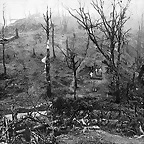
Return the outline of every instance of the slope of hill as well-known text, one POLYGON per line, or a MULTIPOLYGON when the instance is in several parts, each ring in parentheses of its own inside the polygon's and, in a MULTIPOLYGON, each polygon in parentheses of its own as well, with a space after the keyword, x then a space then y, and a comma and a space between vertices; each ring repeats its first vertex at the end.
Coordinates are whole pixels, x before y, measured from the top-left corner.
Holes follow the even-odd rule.
POLYGON ((38 29, 41 28, 41 24, 39 18, 41 18, 37 16, 36 15, 32 16, 28 17, 29 18, 20 19, 9 25, 8 29, 14 30, 12 29, 18 28, 19 30, 19 31, 23 32, 23 31, 27 32, 25 31, 33 31, 38 29), (38 17, 38 19, 36 18, 38 17))
MULTIPOLYGON (((13 29, 17 28, 22 32, 33 31, 37 30, 42 27, 41 24, 42 24, 46 25, 45 24, 44 20, 43 15, 39 14, 33 14, 28 17, 21 19, 18 20, 13 23, 11 23, 8 27, 9 30, 15 30, 13 29)), ((67 32, 67 30, 69 31, 70 29, 70 31, 74 29, 75 28, 77 28, 77 23, 75 19, 70 17, 66 17, 52 16, 52 19, 55 25, 57 30, 61 30, 64 29, 65 26, 67 32)))

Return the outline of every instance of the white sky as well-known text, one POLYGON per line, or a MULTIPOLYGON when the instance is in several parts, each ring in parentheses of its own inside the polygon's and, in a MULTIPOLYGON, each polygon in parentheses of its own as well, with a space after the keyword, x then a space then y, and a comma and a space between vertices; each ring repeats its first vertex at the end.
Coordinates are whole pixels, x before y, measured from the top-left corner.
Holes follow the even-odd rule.
MULTIPOLYGON (((29 14, 29 13, 32 14, 38 12, 43 13, 46 11, 46 7, 47 5, 53 9, 51 10, 55 13, 58 13, 58 11, 61 13, 66 11, 62 5, 73 8, 78 8, 78 1, 79 1, 86 4, 84 5, 89 8, 91 10, 89 6, 89 4, 91 0, 0 0, 0 23, 4 23, 2 21, 2 17, 3 3, 5 6, 6 19, 17 19, 22 18, 29 14)), ((135 18, 138 19, 138 18, 140 19, 142 13, 144 13, 144 0, 131 0, 130 10, 128 11, 132 14, 132 18, 135 19, 135 18)), ((111 0, 104 0, 106 4, 107 3, 110 3, 111 0)), ((125 1, 127 0, 122 0, 125 1)))

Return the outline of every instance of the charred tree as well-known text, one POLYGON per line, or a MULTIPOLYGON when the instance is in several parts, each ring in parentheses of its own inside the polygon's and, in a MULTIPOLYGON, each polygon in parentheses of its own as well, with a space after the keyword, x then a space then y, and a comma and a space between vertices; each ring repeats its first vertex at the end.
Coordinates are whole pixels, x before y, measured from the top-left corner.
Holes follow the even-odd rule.
POLYGON ((120 2, 113 0, 113 2, 111 6, 112 10, 110 11, 109 16, 105 13, 104 4, 105 3, 101 0, 95 1, 91 0, 91 4, 94 9, 96 14, 98 14, 99 18, 94 19, 89 12, 86 12, 85 8, 80 4, 79 10, 75 9, 68 9, 68 11, 77 21, 83 28, 87 33, 90 38, 90 40, 94 43, 97 50, 102 54, 105 59, 106 63, 108 67, 111 71, 114 77, 116 77, 115 85, 116 87, 116 92, 118 93, 116 96, 116 103, 120 103, 120 89, 119 91, 120 85, 120 72, 121 66, 120 64, 123 47, 126 42, 126 38, 129 30, 125 31, 124 28, 125 24, 129 18, 130 17, 126 17, 126 12, 128 8, 130 1, 131 0, 127 0, 126 5, 124 5, 122 1, 120 2))
POLYGON ((32 56, 35 57, 36 55, 35 48, 33 48, 32 56))
POLYGON ((69 41, 67 37, 66 42, 66 51, 63 51, 61 47, 60 49, 60 46, 57 45, 57 46, 61 51, 64 56, 65 56, 65 60, 68 68, 72 70, 73 74, 73 80, 72 84, 74 96, 74 99, 77 99, 76 94, 77 89, 78 87, 77 72, 78 69, 85 58, 87 54, 87 51, 89 47, 89 37, 88 37, 85 51, 83 55, 84 56, 79 55, 76 51, 75 42, 76 44, 76 36, 74 33, 73 36, 72 43, 69 47, 69 41))
POLYGON ((46 58, 46 74, 47 88, 46 96, 50 98, 51 98, 52 94, 51 90, 51 86, 50 71, 50 50, 49 43, 50 29, 51 29, 50 25, 51 17, 51 8, 49 12, 48 8, 47 6, 47 10, 45 16, 43 13, 44 19, 44 20, 46 24, 44 27, 42 24, 42 26, 44 29, 46 33, 47 38, 46 42, 47 40, 46 44, 47 42, 46 51, 47 51, 46 58))
POLYGON ((5 60, 5 45, 12 41, 14 41, 14 40, 19 38, 18 33, 18 29, 16 29, 16 35, 9 38, 5 38, 5 29, 6 25, 5 18, 5 13, 3 8, 3 21, 4 23, 2 29, 2 39, 0 39, 0 44, 2 44, 3 50, 3 63, 4 73, 2 74, 6 75, 7 73, 6 65, 5 60))
POLYGON ((4 14, 5 16, 4 10, 3 8, 3 22, 4 22, 2 30, 2 36, 3 44, 2 42, 3 50, 3 65, 4 71, 4 75, 6 75, 6 71, 5 58, 5 45, 4 41, 5 35, 5 30, 4 32, 5 28, 5 24, 6 26, 5 22, 5 18, 4 14))
POLYGON ((54 40, 55 30, 53 22, 51 22, 52 32, 52 46, 53 54, 53 58, 56 58, 55 49, 54 40))
POLYGON ((6 69, 7 71, 5 61, 5 44, 4 43, 2 44, 3 48, 3 63, 4 73, 2 74, 6 75, 7 74, 6 69))

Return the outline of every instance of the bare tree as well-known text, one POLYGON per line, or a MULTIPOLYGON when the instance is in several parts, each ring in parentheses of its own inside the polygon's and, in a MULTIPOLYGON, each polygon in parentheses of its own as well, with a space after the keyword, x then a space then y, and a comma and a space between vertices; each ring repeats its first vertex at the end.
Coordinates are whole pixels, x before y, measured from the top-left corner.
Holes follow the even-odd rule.
MULTIPOLYGON (((4 7, 3 10, 3 21, 4 23, 2 29, 2 40, 4 40, 5 34, 5 32, 4 32, 6 24, 5 20, 5 16, 4 7)), ((5 43, 1 44, 3 45, 3 63, 4 71, 4 75, 6 75, 6 71, 5 58, 5 43)))
POLYGON ((54 39, 55 33, 55 26, 53 22, 51 20, 52 32, 52 44, 53 54, 53 58, 56 58, 55 49, 54 41, 56 40, 54 40, 55 38, 54 39))
POLYGON ((2 29, 2 39, 0 39, 0 44, 2 44, 3 48, 3 60, 4 74, 5 76, 7 74, 5 60, 5 44, 7 44, 12 41, 19 38, 18 33, 18 29, 16 29, 16 35, 9 38, 5 38, 5 31, 6 23, 5 16, 4 5, 3 7, 3 21, 4 23, 2 29))
POLYGON ((82 65, 81 64, 85 58, 87 54, 87 51, 89 47, 89 37, 88 37, 85 51, 82 56, 77 53, 76 50, 78 49, 75 45, 76 41, 76 37, 75 33, 73 33, 73 37, 71 43, 71 45, 68 38, 66 40, 66 51, 62 50, 62 49, 58 44, 57 47, 61 50, 62 54, 66 57, 65 58, 68 68, 72 70, 73 72, 73 85, 72 83, 73 87, 74 91, 73 90, 74 94, 74 99, 76 99, 76 92, 78 87, 77 76, 77 72, 78 68, 82 65))
POLYGON ((51 90, 51 86, 50 71, 50 53, 49 44, 49 40, 51 25, 50 27, 51 22, 50 24, 51 20, 51 8, 49 12, 48 6, 47 5, 47 10, 45 16, 43 13, 44 20, 46 24, 46 26, 42 25, 42 27, 43 27, 45 31, 47 36, 47 41, 46 39, 47 43, 47 47, 45 48, 47 48, 46 63, 46 74, 47 88, 47 97, 49 97, 49 99, 52 95, 51 90))
POLYGON ((98 1, 91 1, 91 4, 99 18, 98 17, 95 21, 94 19, 89 12, 86 12, 84 7, 82 7, 80 2, 80 7, 77 11, 77 9, 68 9, 68 11, 78 22, 86 31, 92 41, 101 54, 105 57, 105 63, 115 75, 116 77, 116 90, 118 93, 116 96, 116 102, 118 103, 120 102, 119 87, 119 79, 120 73, 119 73, 121 57, 123 48, 125 43, 127 34, 129 30, 125 31, 124 30, 124 26, 127 21, 130 17, 126 17, 126 12, 128 8, 130 1, 131 0, 127 0, 126 6, 120 1, 113 0, 112 5, 111 4, 112 9, 108 17, 104 11, 105 11, 104 6, 104 1, 100 0, 96 0, 98 1))

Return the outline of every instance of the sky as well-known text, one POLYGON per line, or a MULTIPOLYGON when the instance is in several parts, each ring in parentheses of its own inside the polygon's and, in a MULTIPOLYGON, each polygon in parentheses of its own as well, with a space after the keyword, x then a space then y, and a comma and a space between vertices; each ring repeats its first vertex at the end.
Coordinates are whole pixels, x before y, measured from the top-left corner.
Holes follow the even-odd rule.
MULTIPOLYGON (((40 13, 45 13, 47 4, 50 8, 51 7, 53 13, 57 14, 59 13, 61 14, 66 12, 66 9, 63 7, 74 8, 78 8, 79 4, 78 5, 78 1, 84 4, 85 2, 85 7, 87 7, 90 11, 91 9, 91 8, 89 4, 90 2, 90 0, 0 0, 0 23, 3 23, 2 19, 2 15, 3 7, 4 6, 7 23, 9 20, 10 19, 19 19, 29 15, 29 14, 40 13)), ((140 20, 142 12, 143 14, 144 12, 144 7, 143 9, 144 4, 144 0, 131 0, 131 4, 129 9, 129 13, 132 19, 138 19, 140 20)), ((106 5, 110 3, 111 0, 104 0, 106 4, 106 5)), ((127 0, 122 0, 123 2, 127 0)))

